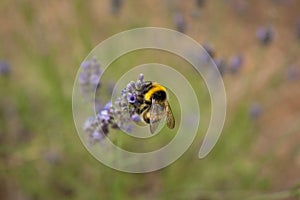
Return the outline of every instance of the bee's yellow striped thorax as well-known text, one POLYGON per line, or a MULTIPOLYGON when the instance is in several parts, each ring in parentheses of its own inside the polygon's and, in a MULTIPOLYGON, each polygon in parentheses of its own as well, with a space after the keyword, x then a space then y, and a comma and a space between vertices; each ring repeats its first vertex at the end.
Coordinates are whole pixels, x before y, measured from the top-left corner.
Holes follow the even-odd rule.
POLYGON ((154 93, 158 91, 162 91, 166 92, 166 88, 162 86, 157 83, 153 83, 151 88, 149 90, 145 95, 145 100, 147 101, 151 101, 151 97, 154 93))

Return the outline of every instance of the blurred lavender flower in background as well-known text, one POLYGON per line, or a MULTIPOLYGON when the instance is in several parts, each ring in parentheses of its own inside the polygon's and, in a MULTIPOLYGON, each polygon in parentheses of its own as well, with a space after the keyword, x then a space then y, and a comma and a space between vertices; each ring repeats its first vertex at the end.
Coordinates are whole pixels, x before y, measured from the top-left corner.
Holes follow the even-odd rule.
POLYGON ((259 40, 262 45, 267 45, 271 43, 274 37, 274 31, 272 27, 268 26, 262 26, 264 27, 260 27, 256 32, 256 36, 258 40, 259 40))
POLYGON ((214 47, 210 44, 206 43, 202 45, 205 50, 211 58, 214 58, 215 56, 215 51, 214 47))
POLYGON ((195 0, 195 3, 197 7, 201 8, 205 5, 206 1, 207 0, 195 0))
POLYGON ((121 9, 123 4, 123 0, 111 0, 111 10, 112 14, 116 14, 115 15, 119 13, 121 9))
POLYGON ((84 61, 81 65, 81 70, 78 79, 80 85, 81 91, 85 97, 87 97, 90 99, 94 94, 96 90, 100 88, 100 83, 98 82, 102 73, 102 71, 100 67, 100 64, 95 57, 93 59, 86 61, 84 61))
POLYGON ((249 115, 252 120, 256 120, 257 119, 261 116, 262 112, 262 108, 260 103, 256 102, 255 102, 251 104, 249 108, 249 115))
POLYGON ((293 65, 291 66, 289 66, 286 71, 286 76, 287 80, 294 81, 298 79, 299 77, 299 70, 293 65))
POLYGON ((185 33, 186 31, 187 26, 186 21, 184 17, 181 13, 176 13, 174 16, 174 23, 177 31, 182 32, 180 33, 185 33))
POLYGON ((3 61, 0 61, 0 75, 5 76, 9 76, 11 71, 10 66, 7 62, 3 61))
POLYGON ((206 43, 201 46, 204 48, 205 52, 201 52, 200 59, 204 61, 205 62, 210 62, 210 59, 214 59, 215 55, 215 50, 212 45, 211 45, 207 43, 206 43))
POLYGON ((221 75, 223 76, 226 70, 227 65, 226 64, 225 60, 220 58, 215 58, 217 59, 214 59, 215 64, 221 75))
POLYGON ((232 56, 229 62, 229 69, 230 73, 234 74, 238 73, 242 66, 244 62, 244 58, 242 54, 238 54, 233 56, 232 56))

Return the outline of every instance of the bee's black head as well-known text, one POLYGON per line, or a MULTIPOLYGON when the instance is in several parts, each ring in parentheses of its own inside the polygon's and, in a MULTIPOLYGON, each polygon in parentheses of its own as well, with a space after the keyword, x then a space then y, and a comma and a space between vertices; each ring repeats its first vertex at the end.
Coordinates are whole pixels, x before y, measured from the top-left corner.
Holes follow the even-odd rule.
POLYGON ((157 92, 153 93, 152 98, 153 99, 157 101, 165 101, 167 97, 167 95, 165 91, 161 90, 159 91, 155 91, 157 92))

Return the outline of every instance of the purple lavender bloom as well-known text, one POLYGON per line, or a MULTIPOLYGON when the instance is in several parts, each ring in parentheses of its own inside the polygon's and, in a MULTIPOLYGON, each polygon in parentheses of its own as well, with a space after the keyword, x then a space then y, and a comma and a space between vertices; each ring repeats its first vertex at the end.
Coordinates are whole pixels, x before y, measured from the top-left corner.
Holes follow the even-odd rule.
POLYGON ((10 74, 10 66, 7 62, 3 61, 0 61, 0 75, 7 76, 10 74))
POLYGON ((260 27, 256 32, 256 36, 262 45, 266 45, 270 44, 274 37, 274 33, 273 29, 269 26, 263 26, 265 27, 260 27))
POLYGON ((174 16, 174 23, 176 27, 176 30, 182 33, 185 33, 187 25, 186 26, 186 21, 184 17, 181 13, 176 13, 174 16))
POLYGON ((108 110, 104 110, 100 111, 101 112, 97 115, 97 119, 98 118, 100 122, 107 124, 110 122, 111 118, 111 116, 109 114, 108 110))
MULTIPOLYGON (((119 97, 113 103, 109 102, 104 106, 96 110, 96 117, 93 116, 88 118, 83 125, 83 129, 87 134, 88 140, 91 145, 93 145, 102 141, 110 131, 112 129, 121 129, 131 133, 133 126, 132 122, 139 122, 141 121, 140 117, 137 113, 137 107, 139 106, 139 102, 137 100, 137 96, 141 95, 147 85, 143 80, 144 76, 140 74, 136 82, 132 81, 123 89, 119 97)), ((93 73, 89 73, 95 66, 96 61, 95 60, 88 63, 83 63, 82 68, 84 68, 88 74, 89 80, 87 85, 91 84, 90 78, 93 73)))
POLYGON ((257 102, 253 103, 252 103, 249 108, 249 114, 250 118, 254 120, 258 119, 261 115, 262 113, 262 109, 261 105, 257 102))
POLYGON ((230 59, 229 65, 229 69, 232 74, 236 74, 239 71, 243 64, 244 60, 244 59, 243 55, 239 54, 234 56, 230 59))
POLYGON ((130 104, 134 104, 136 101, 136 96, 130 93, 127 95, 127 99, 130 104))

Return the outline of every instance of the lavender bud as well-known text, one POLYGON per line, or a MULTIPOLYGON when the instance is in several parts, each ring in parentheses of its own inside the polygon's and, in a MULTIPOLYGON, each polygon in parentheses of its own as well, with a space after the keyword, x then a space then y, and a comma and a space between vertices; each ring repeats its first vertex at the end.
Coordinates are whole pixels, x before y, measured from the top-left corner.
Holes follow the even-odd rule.
POLYGON ((140 122, 141 120, 139 115, 138 114, 134 114, 134 116, 133 114, 131 118, 132 120, 132 121, 136 122, 140 122))
POLYGON ((91 62, 91 73, 94 74, 98 75, 99 76, 102 72, 101 68, 100 67, 100 63, 96 60, 98 59, 94 58, 93 59, 91 62))
POLYGON ((142 88, 143 82, 139 80, 138 80, 136 84, 136 90, 140 91, 142 88))
POLYGON ((112 108, 112 102, 110 100, 103 108, 103 109, 108 110, 111 108, 112 108))
POLYGON ((108 111, 106 110, 102 110, 97 116, 100 122, 105 123, 109 123, 109 122, 111 118, 109 115, 108 111))
MULTIPOLYGON (((127 91, 126 88, 121 91, 121 96, 122 96, 126 95, 127 91)), ((120 97, 117 98, 122 99, 120 97)))
POLYGON ((139 74, 138 79, 138 81, 143 82, 144 76, 143 74, 139 74))
POLYGON ((88 78, 89 78, 88 74, 84 72, 83 72, 79 74, 78 80, 80 84, 84 84, 83 85, 88 83, 89 82, 88 78))
POLYGON ((88 69, 90 66, 90 62, 89 61, 85 61, 81 63, 81 68, 85 69, 83 70, 88 70, 88 69))
POLYGON ((135 85, 135 84, 132 80, 131 82, 127 84, 126 89, 127 91, 132 92, 133 89, 134 91, 135 85))
POLYGON ((98 61, 96 56, 93 56, 92 60, 91 58, 92 66, 94 66, 94 68, 100 68, 100 63, 98 61))
POLYGON ((133 90, 136 90, 135 82, 133 81, 132 81, 128 84, 130 84, 130 88, 133 90))
POLYGON ((103 137, 102 133, 101 133, 97 130, 93 132, 92 135, 92 139, 96 141, 101 141, 103 137))
POLYGON ((94 74, 93 73, 90 77, 90 80, 89 81, 91 85, 97 86, 98 85, 99 77, 98 75, 94 74))

